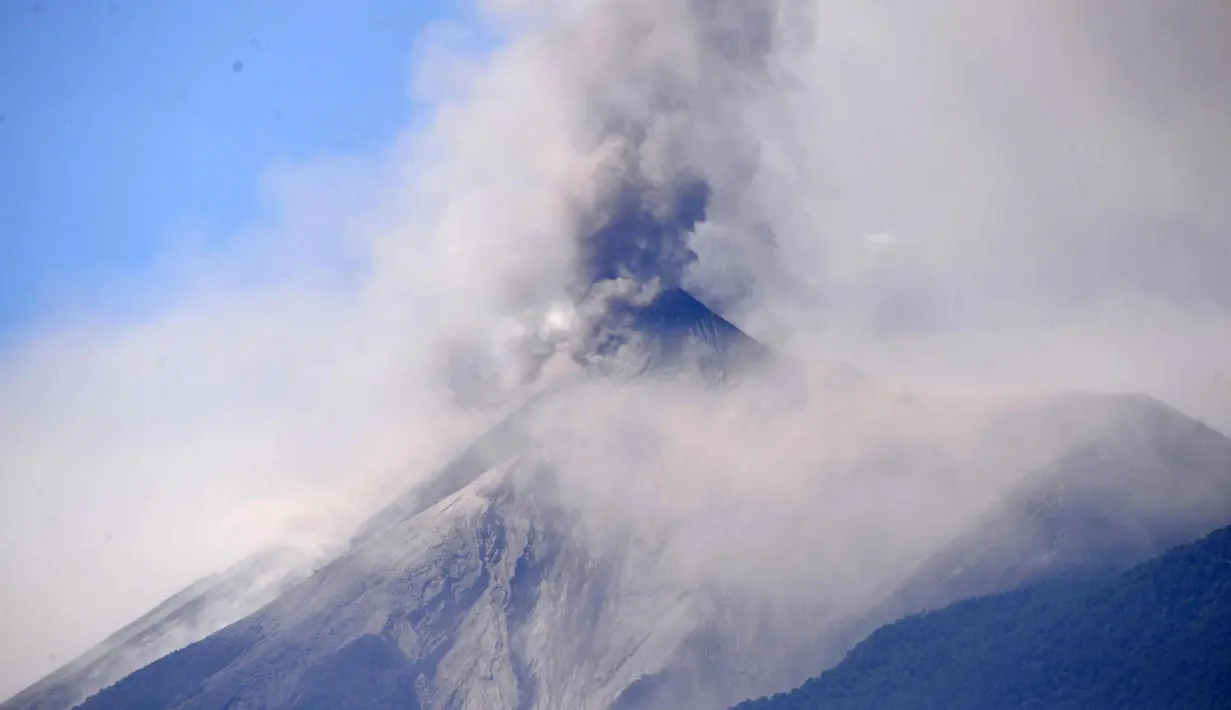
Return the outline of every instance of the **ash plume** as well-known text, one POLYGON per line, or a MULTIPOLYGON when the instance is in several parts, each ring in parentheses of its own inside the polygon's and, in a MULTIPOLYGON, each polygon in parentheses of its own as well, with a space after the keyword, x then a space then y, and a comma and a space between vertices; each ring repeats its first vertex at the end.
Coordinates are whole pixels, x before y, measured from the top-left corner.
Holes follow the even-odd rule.
POLYGON ((190 583, 269 543, 342 542, 368 516, 533 397, 584 381, 537 422, 542 453, 570 472, 563 489, 605 540, 631 522, 678 528, 682 569, 700 579, 781 599, 826 598, 838 617, 868 604, 1005 497, 1014 483, 1081 435, 1119 430, 1124 413, 1083 404, 1065 425, 1031 425, 1029 438, 1000 437, 1001 424, 1052 391, 1147 392, 1225 432, 1231 428, 1231 246, 1231 93, 1225 86, 1227 6, 1219 0, 1181 3, 939 0, 915 5, 887 0, 488 0, 480 9, 495 46, 477 53, 456 31, 429 32, 417 48, 413 89, 435 118, 382 151, 273 171, 263 186, 273 213, 214 261, 173 258, 133 296, 151 306, 140 320, 67 313, 0 357, 0 608, 32 610, 0 621, 13 672, 0 678, 0 695, 49 669, 48 653, 67 659, 190 583), (723 394, 670 378, 623 386, 582 375, 595 359, 631 351, 661 295, 685 293, 777 354, 723 394))

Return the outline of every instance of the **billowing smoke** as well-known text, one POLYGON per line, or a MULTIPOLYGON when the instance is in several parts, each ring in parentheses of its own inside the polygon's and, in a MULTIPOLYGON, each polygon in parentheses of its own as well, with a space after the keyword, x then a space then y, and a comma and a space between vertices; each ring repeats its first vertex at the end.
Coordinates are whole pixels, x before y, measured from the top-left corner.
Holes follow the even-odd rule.
POLYGON ((0 621, 4 659, 72 655, 195 579, 270 541, 337 541, 390 496, 427 475, 468 441, 535 393, 572 381, 597 360, 627 354, 659 297, 681 287, 775 350, 780 359, 722 396, 678 381, 622 389, 596 382, 577 390, 541 421, 545 451, 571 472, 579 503, 617 516, 688 521, 682 543, 699 574, 812 594, 823 581, 837 603, 873 596, 994 501, 1012 481, 1081 428, 1044 427, 1030 449, 987 448, 982 439, 1014 396, 1071 388, 1151 392, 1225 430, 1231 427, 1231 245, 1231 92, 1224 81, 1231 11, 1219 0, 1181 2, 796 0, 490 0, 483 9, 499 45, 476 56, 441 32, 424 37, 414 85, 434 105, 435 121, 378 155, 326 161, 273 175, 266 187, 277 213, 213 263, 173 260, 144 319, 122 323, 84 316, 46 328, 0 360, 0 608, 31 610, 0 621))
MULTIPOLYGON (((751 96, 780 90, 772 61, 794 22, 806 17, 807 3, 775 2, 752 5, 721 0, 703 2, 600 4, 546 17, 523 8, 512 9, 513 19, 528 21, 534 29, 511 51, 510 66, 525 60, 537 81, 556 89, 567 121, 556 132, 535 138, 551 143, 551 152, 573 153, 570 161, 583 166, 585 191, 566 197, 558 241, 544 247, 572 257, 572 268, 557 276, 566 306, 579 314, 572 338, 565 338, 570 356, 583 362, 632 336, 608 317, 639 300, 649 303, 659 291, 691 286, 717 307, 733 307, 750 291, 752 276, 739 260, 727 258, 721 279, 707 286, 690 277, 699 260, 693 244, 698 225, 710 222, 710 203, 737 204, 758 167, 758 140, 743 116, 751 96)), ((531 338, 516 342, 517 382, 523 385, 561 345, 560 331, 531 324, 531 338)), ((750 239, 742 235, 731 245, 757 264, 772 263, 772 236, 763 223, 750 239)), ((544 293, 543 274, 536 271, 532 279, 540 296, 544 293)), ((537 319, 553 306, 537 305, 537 319)), ((478 373, 470 380, 495 381, 478 373)), ((495 76, 504 75, 504 67, 493 67, 495 76)))
POLYGON ((687 268, 696 260, 696 255, 688 245, 688 238, 696 224, 703 221, 709 191, 704 183, 692 183, 673 188, 679 195, 661 195, 640 193, 633 185, 625 185, 610 209, 611 215, 582 244, 582 262, 588 286, 616 279, 627 278, 638 284, 647 284, 657 281, 663 286, 680 287, 687 268))

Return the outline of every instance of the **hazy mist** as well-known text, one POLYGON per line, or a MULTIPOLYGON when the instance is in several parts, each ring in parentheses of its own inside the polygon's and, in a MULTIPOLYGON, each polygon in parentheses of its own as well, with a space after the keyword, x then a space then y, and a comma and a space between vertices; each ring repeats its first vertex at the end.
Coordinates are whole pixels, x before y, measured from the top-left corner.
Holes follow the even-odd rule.
POLYGON ((233 252, 204 261, 186 238, 149 282, 132 287, 142 316, 122 319, 89 312, 65 313, 0 356, 0 697, 50 671, 187 584, 272 541, 317 546, 341 539, 388 497, 422 477, 534 391, 574 375, 609 302, 678 282, 785 357, 723 396, 682 383, 582 386, 539 419, 544 453, 576 476, 578 503, 626 516, 688 521, 682 543, 703 576, 721 571, 734 583, 854 599, 876 594, 987 506, 1035 461, 1024 453, 986 450, 980 428, 1020 398, 1061 389, 1149 392, 1226 433, 1231 425, 1231 83, 1231 6, 1220 2, 791 0, 491 0, 483 15, 501 41, 488 54, 471 54, 466 28, 442 28, 407 44, 416 95, 433 103, 436 120, 376 154, 336 157, 269 173, 270 218, 241 235, 233 252), (784 541, 811 541, 808 567, 784 541), (174 284, 174 297, 151 300, 155 285, 174 284))

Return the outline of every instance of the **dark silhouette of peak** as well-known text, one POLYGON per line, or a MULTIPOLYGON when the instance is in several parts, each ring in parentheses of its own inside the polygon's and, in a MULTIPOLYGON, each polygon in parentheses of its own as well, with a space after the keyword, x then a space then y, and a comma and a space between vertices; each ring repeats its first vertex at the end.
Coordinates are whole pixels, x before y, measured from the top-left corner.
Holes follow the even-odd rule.
POLYGON ((686 291, 678 287, 664 290, 648 305, 632 309, 635 326, 643 332, 654 333, 668 340, 680 340, 691 334, 707 334, 707 339, 717 347, 724 348, 735 342, 751 339, 738 328, 716 313, 686 291))
POLYGON ((595 324, 591 337, 592 345, 585 357, 594 370, 608 374, 619 373, 634 376, 676 374, 697 375, 712 383, 723 382, 769 355, 768 349, 683 289, 673 286, 658 292, 648 303, 633 299, 612 301, 605 318, 595 324))

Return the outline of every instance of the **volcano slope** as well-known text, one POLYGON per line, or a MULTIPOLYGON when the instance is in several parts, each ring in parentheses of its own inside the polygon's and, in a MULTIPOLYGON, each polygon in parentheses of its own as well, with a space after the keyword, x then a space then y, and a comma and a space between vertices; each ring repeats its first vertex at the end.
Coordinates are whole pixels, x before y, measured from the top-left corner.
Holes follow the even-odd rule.
POLYGON ((315 557, 295 548, 273 547, 258 552, 227 569, 197 581, 46 677, 0 705, 0 710, 68 710, 103 688, 112 684, 136 670, 245 617, 279 596, 284 591, 311 574, 315 557))
MULTIPOLYGON (((841 658, 861 620, 1091 568, 1110 559, 1117 570, 1172 544, 1204 534, 1231 516, 1231 441, 1149 398, 1072 395, 1016 404, 987 419, 970 446, 954 451, 906 435, 961 414, 949 404, 900 397, 842 369, 804 397, 836 410, 831 419, 802 423, 811 438, 763 439, 748 453, 760 474, 724 478, 724 462, 738 453, 705 427, 684 458, 667 456, 662 439, 638 452, 669 474, 692 460, 694 476, 668 506, 655 496, 619 496, 638 482, 637 455, 617 459, 600 450, 578 460, 550 425, 630 392, 655 392, 659 382, 698 373, 701 407, 662 414, 643 408, 618 424, 651 417, 648 429, 679 427, 683 412, 741 411, 737 429, 754 429, 759 412, 742 413, 741 367, 767 359, 763 349, 684 292, 669 290, 629 316, 638 336, 616 346, 634 378, 612 385, 610 373, 530 402, 437 474, 386 507, 361 528, 341 555, 255 613, 126 677, 83 703, 87 710, 130 708, 719 708, 796 685, 841 658), (863 415, 891 432, 851 457, 809 459, 800 446, 851 443, 840 427, 863 415), (561 413, 557 401, 597 387, 598 394, 561 413), (797 457, 803 460, 782 497, 774 487, 797 457), (606 488, 593 486, 600 469, 617 474, 606 488), (892 403, 901 426, 868 400, 892 403), (713 492, 726 486, 727 499, 712 506, 713 492), (743 515, 760 504, 769 515, 743 515), (765 442, 795 442, 787 450, 765 442)), ((794 389, 783 386, 770 394, 790 400, 794 389)), ((594 428, 599 419, 580 422, 572 433, 594 428)), ((765 430, 777 435, 779 421, 770 416, 765 430)))

